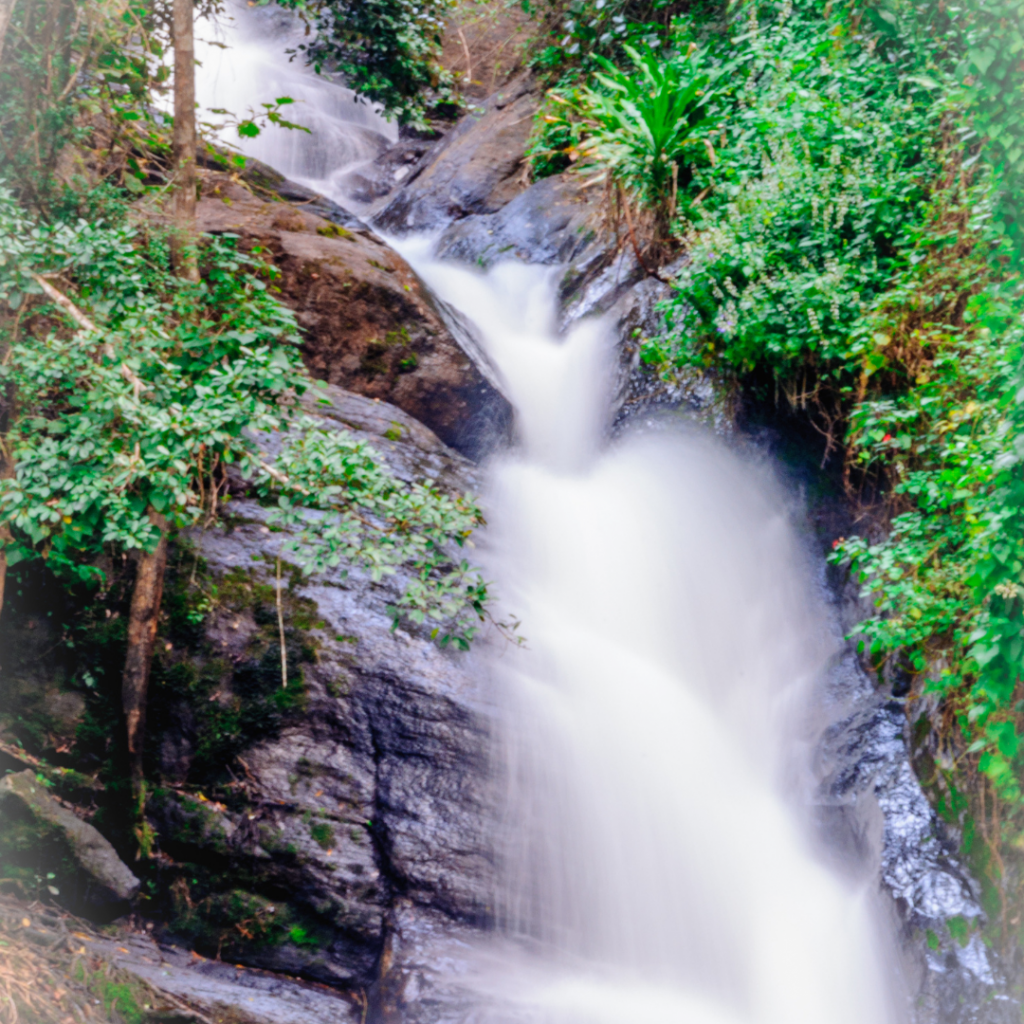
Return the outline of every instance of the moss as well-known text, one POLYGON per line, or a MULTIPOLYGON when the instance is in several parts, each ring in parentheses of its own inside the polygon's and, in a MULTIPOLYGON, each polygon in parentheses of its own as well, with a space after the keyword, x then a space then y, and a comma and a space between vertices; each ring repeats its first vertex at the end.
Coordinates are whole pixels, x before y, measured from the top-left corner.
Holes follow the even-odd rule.
POLYGON ((388 367, 384 357, 388 351, 386 345, 375 338, 369 341, 366 351, 360 360, 360 369, 371 376, 387 374, 388 367))
POLYGON ((407 327, 402 324, 398 329, 385 333, 385 344, 388 346, 408 346, 411 342, 410 334, 407 327))
POLYGON ((241 752, 256 743, 277 735, 286 721, 303 713, 308 702, 303 665, 316 659, 316 642, 307 633, 321 624, 315 603, 294 593, 302 572, 289 566, 289 586, 282 599, 286 628, 285 643, 286 685, 282 686, 280 637, 275 589, 253 570, 236 567, 219 578, 203 580, 203 565, 180 557, 175 587, 192 587, 197 564, 204 594, 216 594, 215 608, 221 615, 250 615, 257 628, 248 638, 243 656, 227 659, 210 645, 203 631, 183 649, 159 650, 154 665, 151 720, 173 722, 188 718, 193 735, 189 778, 202 779, 204 786, 227 780, 228 770, 241 752))
POLYGON ((182 879, 175 883, 174 890, 177 912, 172 922, 175 931, 191 940, 197 949, 210 955, 240 957, 248 950, 253 951, 294 941, 293 932, 298 928, 303 936, 322 936, 322 930, 305 915, 300 914, 286 903, 271 900, 259 894, 236 888, 208 896, 198 901, 193 901, 188 884, 182 879))
POLYGON ((101 970, 90 970, 82 959, 77 959, 71 972, 74 980, 85 987, 102 1005, 105 1013, 111 1020, 125 1024, 141 1024, 154 1020, 148 1005, 153 998, 152 990, 141 981, 128 973, 107 967, 101 970))
POLYGON ((355 237, 351 232, 337 224, 331 223, 317 227, 317 234, 324 237, 331 238, 337 238, 349 241, 354 241, 355 237))
POLYGON ((340 672, 326 679, 324 683, 325 688, 329 696, 336 699, 348 696, 350 691, 349 682, 347 677, 344 673, 340 672))
POLYGON ((968 920, 961 916, 957 916, 948 920, 946 923, 950 934, 958 943, 961 947, 965 947, 968 943, 970 939, 971 929, 971 925, 968 920))
POLYGON ((333 828, 327 822, 316 822, 310 826, 310 834, 313 840, 325 850, 333 848, 336 844, 333 828))

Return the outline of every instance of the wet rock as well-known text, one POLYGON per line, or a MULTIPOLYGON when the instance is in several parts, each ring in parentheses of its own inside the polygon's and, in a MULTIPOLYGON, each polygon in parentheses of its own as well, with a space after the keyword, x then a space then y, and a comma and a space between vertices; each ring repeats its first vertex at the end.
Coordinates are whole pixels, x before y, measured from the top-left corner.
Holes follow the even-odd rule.
MULTIPOLYGON (((234 961, 338 985, 364 985, 371 981, 386 937, 386 918, 395 898, 463 922, 486 923, 494 879, 490 838, 495 805, 489 768, 490 720, 469 667, 469 656, 437 647, 426 629, 393 625, 390 609, 404 580, 389 578, 376 582, 360 569, 343 566, 331 574, 305 579, 287 569, 286 536, 266 525, 271 510, 241 493, 233 499, 230 525, 191 535, 221 598, 206 622, 198 649, 174 655, 195 677, 218 673, 215 692, 193 707, 202 715, 240 707, 272 709, 282 683, 273 584, 279 554, 291 580, 283 610, 290 678, 302 676, 294 712, 219 768, 209 763, 173 766, 184 791, 168 791, 150 810, 167 863, 165 886, 178 893, 171 928, 210 955, 219 950, 234 961), (199 799, 194 791, 227 784, 235 799, 199 799)), ((473 468, 421 424, 394 407, 330 387, 307 401, 326 426, 353 431, 373 444, 402 479, 432 479, 441 487, 462 492, 473 484, 473 468)), ((173 704, 151 716, 150 741, 158 750, 181 729, 173 704)))
POLYGON ((909 759, 905 701, 892 699, 876 689, 861 668, 851 644, 833 669, 829 698, 846 710, 825 733, 819 753, 824 776, 819 797, 823 827, 833 849, 847 849, 867 870, 877 871, 882 893, 894 908, 904 960, 903 971, 911 1019, 920 1024, 1008 1024, 1019 1019, 1020 1009, 992 952, 984 944, 978 929, 983 920, 977 887, 959 859, 955 847, 922 790, 909 759))
POLYGON ((581 176, 569 173, 539 180, 494 213, 467 216, 450 225, 439 238, 436 250, 438 257, 487 268, 500 261, 513 259, 532 264, 564 266, 559 285, 559 298, 566 324, 587 315, 605 313, 645 276, 633 254, 616 231, 608 215, 607 198, 601 188, 588 188, 581 176))
POLYGON ((138 893, 141 883, 119 857, 111 844, 95 827, 79 818, 50 795, 31 769, 9 775, 0 780, 0 799, 18 801, 40 822, 57 829, 63 836, 74 859, 92 882, 93 902, 114 902, 131 900, 138 893))
POLYGON ((369 206, 393 192, 414 175, 428 152, 436 148, 439 137, 433 133, 426 135, 403 132, 402 137, 385 151, 368 167, 361 168, 348 174, 345 179, 346 195, 359 204, 369 206))
POLYGON ((494 935, 484 935, 439 914, 419 910, 400 900, 389 917, 388 941, 381 960, 380 976, 368 993, 372 1019, 382 1024, 463 1024, 482 1019, 499 1024, 510 1024, 519 1019, 495 988, 494 979, 507 971, 511 962, 522 956, 513 944, 494 935))
POLYGON ((268 252, 282 274, 277 283, 283 301, 293 309, 306 338, 302 353, 313 375, 369 397, 388 400, 430 427, 447 443, 473 455, 489 448, 494 438, 506 435, 511 414, 507 403, 457 343, 432 305, 432 300, 408 265, 367 227, 328 201, 284 180, 270 182, 276 191, 262 199, 226 174, 205 171, 198 218, 202 232, 239 234, 245 246, 259 245, 268 252), (307 196, 315 199, 296 198, 297 205, 280 200, 281 195, 307 196))
POLYGON ((523 159, 534 116, 539 104, 539 91, 530 75, 524 74, 515 79, 479 107, 471 109, 454 128, 412 164, 399 189, 372 221, 383 232, 403 234, 434 229, 471 214, 495 212, 527 186, 523 159))
POLYGON ((88 952, 137 977, 158 991, 182 1001, 180 1021, 193 1020, 188 1008, 194 1007, 217 1020, 229 1020, 244 1024, 308 1024, 311 1020, 323 1024, 356 1024, 364 1018, 356 995, 303 983, 293 978, 206 958, 169 943, 159 944, 149 936, 136 933, 120 935, 113 941, 97 935, 85 941, 88 952))
POLYGON ((607 198, 600 188, 588 188, 580 175, 564 174, 537 181, 496 213, 468 216, 450 225, 438 239, 436 257, 487 268, 505 260, 563 267, 558 289, 563 330, 589 316, 607 316, 619 342, 617 372, 611 410, 616 430, 657 408, 688 408, 720 430, 729 429, 734 414, 726 393, 712 376, 696 371, 678 371, 667 381, 639 362, 642 342, 665 333, 666 321, 659 305, 672 296, 671 279, 679 264, 666 267, 658 278, 644 272, 630 247, 608 219, 607 198))
POLYGON ((532 185, 495 213, 465 217, 449 226, 438 240, 436 253, 439 258, 474 264, 487 268, 504 259, 536 264, 568 263, 586 252, 598 238, 600 210, 591 193, 579 189, 573 179, 567 176, 544 178, 532 185))

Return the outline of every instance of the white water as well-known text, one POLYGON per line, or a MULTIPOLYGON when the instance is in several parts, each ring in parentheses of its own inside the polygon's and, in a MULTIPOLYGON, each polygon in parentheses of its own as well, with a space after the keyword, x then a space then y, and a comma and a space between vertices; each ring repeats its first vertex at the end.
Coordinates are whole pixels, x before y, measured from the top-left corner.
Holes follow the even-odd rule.
MULTIPOLYGON (((783 502, 766 473, 698 431, 671 427, 606 443, 612 341, 599 321, 583 322, 566 339, 554 336, 554 277, 549 270, 505 263, 485 275, 430 259, 430 240, 416 238, 397 245, 436 293, 471 320, 515 407, 520 445, 489 468, 487 564, 505 605, 522 617, 527 649, 495 646, 489 672, 507 710, 507 817, 498 843, 503 881, 495 901, 501 927, 525 953, 497 961, 487 983, 495 1008, 476 1020, 530 1020, 545 1024, 885 1024, 893 1018, 880 979, 865 896, 833 877, 814 855, 801 820, 802 799, 813 782, 803 754, 806 702, 828 655, 783 502)), ((287 43, 245 12, 231 52, 208 51, 200 91, 203 104, 245 113, 249 106, 281 94, 305 100, 315 136, 269 132, 245 148, 291 177, 340 198, 346 174, 391 130, 336 84, 316 81, 281 55, 287 43)))
POLYGON ((261 105, 287 96, 296 102, 280 109, 284 119, 311 129, 309 133, 268 124, 255 139, 242 139, 232 127, 224 127, 219 136, 246 155, 264 161, 290 178, 338 201, 343 199, 346 178, 397 139, 397 126, 384 118, 374 106, 359 99, 349 89, 307 67, 300 53, 290 60, 287 53, 306 40, 300 20, 276 7, 252 7, 238 0, 229 0, 217 19, 198 22, 196 32, 197 71, 196 84, 200 120, 213 125, 224 124, 225 117, 212 111, 225 110, 239 120, 262 111, 261 105))
POLYGON ((522 617, 528 650, 502 649, 493 657, 493 673, 509 708, 509 801, 498 909, 505 930, 525 938, 547 967, 539 974, 510 969, 502 994, 543 1021, 601 1024, 881 1024, 888 1019, 864 896, 846 888, 816 860, 798 822, 801 788, 811 785, 799 729, 807 699, 827 653, 816 640, 826 632, 811 606, 801 553, 768 477, 715 440, 692 430, 665 428, 609 445, 604 441, 612 347, 601 322, 582 323, 563 340, 554 336, 554 279, 546 269, 505 263, 484 276, 466 268, 431 262, 426 239, 397 244, 434 291, 471 319, 516 408, 521 446, 490 469, 488 566, 506 605, 522 617))

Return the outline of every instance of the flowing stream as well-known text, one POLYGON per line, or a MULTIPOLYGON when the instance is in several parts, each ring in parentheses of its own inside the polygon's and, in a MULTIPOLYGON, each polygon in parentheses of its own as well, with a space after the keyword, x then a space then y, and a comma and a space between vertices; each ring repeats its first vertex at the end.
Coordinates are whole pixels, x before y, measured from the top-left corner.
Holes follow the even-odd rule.
POLYGON ((432 289, 471 320, 516 409, 519 447, 490 467, 487 563, 505 604, 522 618, 527 649, 499 649, 492 658, 492 672, 508 708, 508 813, 500 845, 504 881, 497 903, 503 929, 523 939, 546 965, 540 975, 512 972, 501 994, 544 1021, 591 1024, 883 1024, 888 1015, 864 894, 849 889, 820 864, 800 823, 801 801, 812 785, 803 722, 827 657, 825 625, 813 608, 804 555, 768 473, 697 430, 668 425, 607 443, 613 340, 600 320, 583 321, 563 338, 554 333, 556 274, 549 268, 503 263, 486 274, 430 259, 429 239, 395 243, 432 289))
MULTIPOLYGON (((819 859, 801 813, 812 785, 807 707, 830 655, 801 545, 792 530, 784 498, 767 471, 697 429, 667 423, 609 442, 607 426, 615 340, 602 320, 586 320, 560 338, 555 328, 554 270, 509 262, 484 273, 432 259, 430 238, 394 242, 434 292, 472 323, 516 410, 518 445, 489 466, 486 500, 490 523, 482 555, 504 606, 521 617, 526 646, 496 644, 484 660, 505 715, 506 814, 498 845, 502 880, 495 904, 501 930, 524 955, 492 970, 493 1013, 475 1019, 523 1019, 554 1024, 882 1024, 891 1019, 866 895, 834 876, 819 859)), ((329 83, 315 82, 251 32, 230 55, 235 81, 214 100, 208 64, 204 104, 229 107, 225 91, 253 103, 257 83, 277 74, 290 95, 301 88, 318 130, 313 143, 266 135, 256 155, 298 180, 338 193, 337 172, 364 158, 389 126, 352 120, 351 95, 329 83)))
POLYGON ((236 2, 226 3, 226 17, 197 22, 196 33, 198 118, 208 125, 222 126, 217 133, 222 140, 247 155, 269 164, 287 177, 338 201, 344 197, 346 179, 397 139, 397 127, 385 119, 374 106, 357 98, 354 92, 306 67, 300 52, 291 59, 286 51, 295 51, 306 39, 301 20, 276 6, 254 7, 236 2), (281 117, 309 131, 264 124, 259 136, 241 139, 228 121, 265 113, 262 105, 282 98, 294 101, 280 108, 281 117))

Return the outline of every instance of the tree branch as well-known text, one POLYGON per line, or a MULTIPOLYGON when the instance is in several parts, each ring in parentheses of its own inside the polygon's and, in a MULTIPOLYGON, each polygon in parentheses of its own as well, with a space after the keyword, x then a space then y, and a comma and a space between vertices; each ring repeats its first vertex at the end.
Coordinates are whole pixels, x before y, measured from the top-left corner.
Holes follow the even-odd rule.
MULTIPOLYGON (((43 277, 34 271, 28 271, 29 276, 39 285, 48 298, 63 310, 84 330, 91 333, 100 333, 97 325, 66 296, 58 290, 43 277)), ((133 387, 136 399, 147 389, 144 382, 127 365, 123 364, 119 368, 119 373, 133 387)), ((108 342, 102 342, 100 349, 101 353, 111 360, 115 360, 115 353, 112 345, 108 342)))

